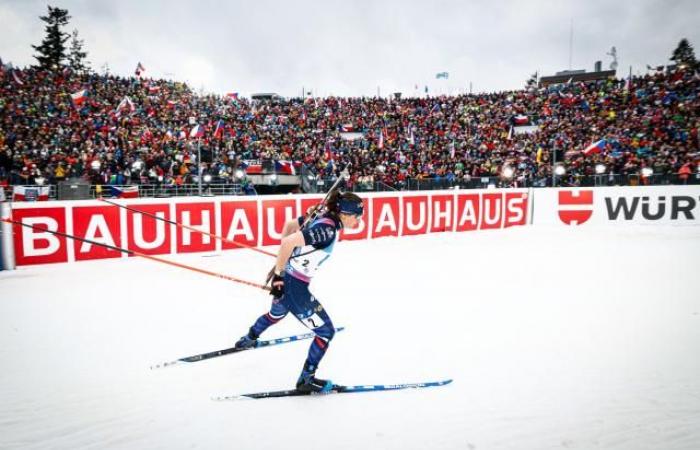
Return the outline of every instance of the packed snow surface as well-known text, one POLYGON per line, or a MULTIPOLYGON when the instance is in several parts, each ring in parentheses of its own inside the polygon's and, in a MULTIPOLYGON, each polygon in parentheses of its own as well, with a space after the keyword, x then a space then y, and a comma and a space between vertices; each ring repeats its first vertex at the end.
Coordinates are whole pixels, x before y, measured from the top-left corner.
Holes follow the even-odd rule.
MULTIPOLYGON (((311 286, 337 325, 347 327, 333 339, 318 374, 341 384, 386 384, 454 379, 451 385, 421 390, 223 402, 211 401, 214 396, 293 387, 311 341, 298 342, 152 371, 150 365, 232 345, 269 306, 269 295, 254 288, 138 258, 23 267, 0 275, 0 448, 5 449, 455 449, 699 449, 700 439, 700 227, 549 228, 523 227, 508 230, 341 242, 311 286)), ((245 249, 215 254, 164 256, 184 263, 262 283, 273 259, 245 249)), ((306 332, 292 316, 266 331, 265 339, 306 332)))

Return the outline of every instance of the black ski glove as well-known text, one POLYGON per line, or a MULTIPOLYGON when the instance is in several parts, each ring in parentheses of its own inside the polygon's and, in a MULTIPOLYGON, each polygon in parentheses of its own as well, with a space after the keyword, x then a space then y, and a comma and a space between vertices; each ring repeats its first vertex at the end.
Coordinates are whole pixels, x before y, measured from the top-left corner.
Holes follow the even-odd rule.
POLYGON ((281 297, 284 293, 284 274, 278 274, 274 273, 272 278, 270 294, 274 297, 277 298, 281 297))

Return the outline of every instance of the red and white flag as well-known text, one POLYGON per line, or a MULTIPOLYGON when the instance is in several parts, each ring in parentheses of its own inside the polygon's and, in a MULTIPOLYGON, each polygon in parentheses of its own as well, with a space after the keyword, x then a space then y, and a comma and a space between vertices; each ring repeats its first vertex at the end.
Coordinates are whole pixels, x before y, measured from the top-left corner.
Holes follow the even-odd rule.
POLYGON ((383 149, 384 145, 384 135, 382 130, 380 130, 379 138, 378 143, 378 147, 379 149, 383 149))
POLYGON ((16 70, 13 70, 12 72, 13 78, 16 83, 20 85, 23 85, 24 83, 19 77, 16 70))
POLYGON ((203 126, 198 124, 193 127, 190 132, 189 137, 192 138, 200 138, 204 136, 204 128, 203 126))
POLYGON ((72 94, 71 95, 71 99, 73 103, 75 106, 79 106, 86 100, 87 96, 87 91, 88 90, 84 89, 79 91, 72 94))
POLYGON ((135 111, 135 107, 133 103, 128 96, 125 96, 122 101, 121 101, 117 107, 116 111, 116 115, 119 116, 124 113, 129 113, 135 111))
POLYGON ((49 198, 49 186, 13 186, 13 192, 12 201, 47 201, 49 198))
POLYGON ((145 73, 145 69, 143 65, 139 62, 138 63, 135 70, 135 75, 139 78, 144 71, 145 73))
POLYGON ((139 198, 139 186, 124 186, 120 187, 116 186, 109 186, 110 192, 113 198, 139 198))

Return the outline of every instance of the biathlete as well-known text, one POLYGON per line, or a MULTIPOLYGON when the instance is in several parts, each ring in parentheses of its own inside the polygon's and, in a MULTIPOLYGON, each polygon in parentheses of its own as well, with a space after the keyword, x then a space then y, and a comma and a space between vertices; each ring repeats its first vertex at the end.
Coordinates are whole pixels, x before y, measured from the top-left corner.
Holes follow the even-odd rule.
POLYGON ((236 344, 238 348, 254 347, 260 335, 269 327, 278 322, 290 312, 304 325, 315 333, 308 355, 296 384, 298 390, 306 392, 327 392, 333 389, 333 382, 315 377, 318 366, 334 336, 335 329, 329 316, 319 301, 309 292, 309 283, 318 269, 330 256, 337 240, 340 229, 344 227, 352 228, 356 227, 363 213, 362 199, 353 193, 333 191, 326 202, 324 212, 301 229, 304 220, 303 216, 286 223, 275 267, 268 278, 271 282, 272 305, 269 312, 259 317, 249 330, 248 334, 240 338, 236 344))

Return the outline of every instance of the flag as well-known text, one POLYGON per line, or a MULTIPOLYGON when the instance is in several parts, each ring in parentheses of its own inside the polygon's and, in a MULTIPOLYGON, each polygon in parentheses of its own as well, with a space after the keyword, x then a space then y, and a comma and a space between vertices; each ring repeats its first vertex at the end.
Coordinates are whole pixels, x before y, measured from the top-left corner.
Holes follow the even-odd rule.
POLYGON ((515 116, 513 120, 515 125, 527 125, 529 121, 529 120, 528 116, 520 114, 515 116))
POLYGON ((125 96, 119 104, 116 109, 116 115, 119 116, 124 112, 129 113, 134 111, 135 107, 133 103, 128 96, 125 96))
POLYGON ((326 141, 325 147, 324 158, 327 160, 333 160, 334 158, 334 154, 330 145, 330 141, 326 141))
POLYGON ((345 133, 354 131, 354 127, 353 124, 349 123, 345 124, 344 123, 341 127, 341 132, 345 132, 345 133))
POLYGON ((204 127, 198 124, 193 127, 190 132, 189 137, 192 138, 200 138, 204 136, 204 127))
POLYGON ((87 96, 87 91, 88 90, 84 89, 79 91, 72 94, 71 95, 71 99, 73 103, 75 106, 79 106, 86 100, 87 96))
POLYGON ((47 201, 49 198, 49 186, 13 186, 13 192, 12 201, 47 201))
POLYGON ((296 172, 293 164, 292 161, 275 161, 275 171, 279 173, 291 175, 296 175, 296 172))
POLYGON ((225 96, 230 99, 233 100, 237 100, 238 98, 238 94, 237 92, 233 92, 231 93, 227 93, 225 96))
POLYGON ((111 196, 114 198, 139 198, 139 186, 125 186, 121 187, 115 186, 109 186, 111 196))
POLYGON ((219 139, 223 138, 224 130, 224 121, 220 119, 217 123, 213 134, 215 138, 219 138, 219 139))
POLYGON ((379 138, 378 143, 378 147, 379 149, 383 149, 384 145, 384 135, 382 130, 380 130, 379 138))
POLYGON ((543 151, 542 147, 538 147, 536 155, 536 161, 538 164, 542 162, 543 152, 543 151))
POLYGON ((19 77, 16 70, 13 70, 12 72, 13 78, 16 83, 20 85, 23 85, 24 83, 19 77))
POLYGON ((604 149, 606 144, 606 139, 602 139, 598 141, 591 144, 582 151, 584 155, 588 156, 595 153, 599 153, 604 149))
POLYGON ((436 74, 436 79, 448 79, 449 77, 449 73, 447 72, 441 72, 436 74))
POLYGON ((154 94, 160 92, 161 88, 160 86, 155 85, 151 85, 148 87, 148 91, 150 94, 154 94))
POLYGON ((144 71, 145 73, 145 69, 143 65, 139 62, 138 63, 135 70, 135 75, 139 78, 144 71))
POLYGON ((409 142, 411 145, 415 145, 415 140, 413 128, 414 127, 410 127, 409 132, 409 142))

